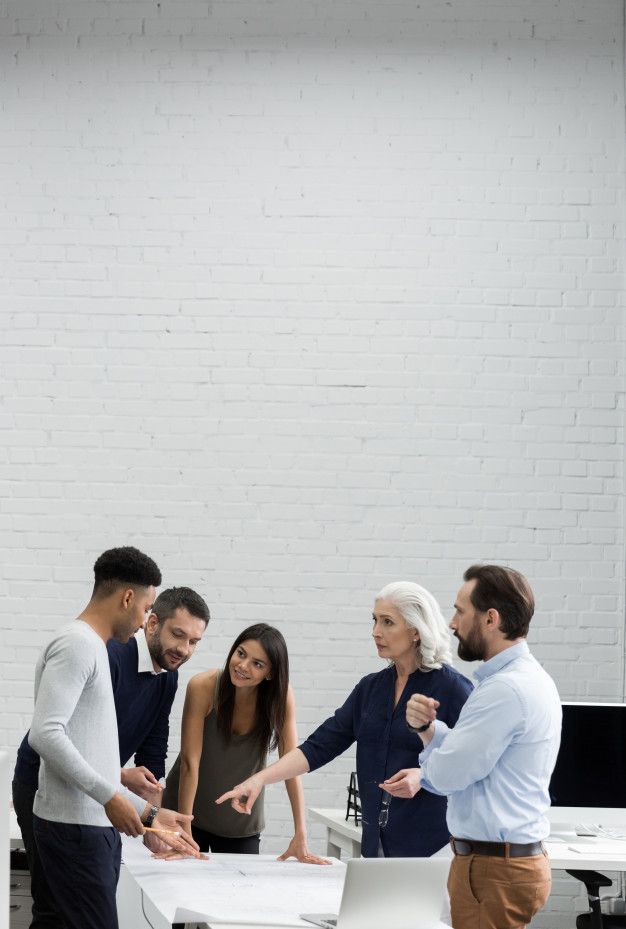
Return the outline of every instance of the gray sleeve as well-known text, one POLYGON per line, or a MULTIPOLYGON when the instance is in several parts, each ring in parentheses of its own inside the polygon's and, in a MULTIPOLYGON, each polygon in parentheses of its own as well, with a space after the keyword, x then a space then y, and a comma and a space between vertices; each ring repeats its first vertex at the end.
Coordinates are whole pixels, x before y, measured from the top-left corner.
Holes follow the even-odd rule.
POLYGON ((145 809, 149 805, 147 801, 131 791, 120 783, 116 792, 121 794, 132 803, 140 817, 145 809))
POLYGON ((67 735, 67 725, 72 716, 86 684, 96 668, 93 655, 85 647, 84 639, 62 635, 50 644, 38 684, 34 715, 28 739, 29 743, 58 775, 104 806, 121 788, 118 784, 110 783, 88 764, 67 735))

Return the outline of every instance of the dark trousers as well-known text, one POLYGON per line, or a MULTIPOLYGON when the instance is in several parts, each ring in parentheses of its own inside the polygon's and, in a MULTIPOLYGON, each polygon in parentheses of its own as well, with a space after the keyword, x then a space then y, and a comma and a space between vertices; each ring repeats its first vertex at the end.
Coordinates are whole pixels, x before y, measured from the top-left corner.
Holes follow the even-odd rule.
POLYGON ((13 805, 21 832, 31 877, 32 919, 29 929, 67 929, 59 912, 45 876, 37 848, 33 832, 33 803, 37 788, 14 780, 12 784, 12 793, 13 805))
POLYGON ((260 834, 245 837, 235 838, 224 837, 206 831, 192 824, 192 833, 193 837, 200 847, 201 852, 225 853, 234 854, 259 854, 260 840, 260 834))
POLYGON ((62 823, 45 820, 33 815, 33 831, 45 876, 67 929, 118 929, 116 894, 121 858, 121 840, 118 831, 112 827, 104 827, 62 823))

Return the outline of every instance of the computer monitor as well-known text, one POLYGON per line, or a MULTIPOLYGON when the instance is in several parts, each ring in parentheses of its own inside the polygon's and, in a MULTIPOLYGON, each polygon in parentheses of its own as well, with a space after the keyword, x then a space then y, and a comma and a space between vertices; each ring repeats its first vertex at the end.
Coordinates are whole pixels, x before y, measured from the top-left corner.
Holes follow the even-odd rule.
POLYGON ((552 824, 595 823, 605 827, 626 826, 626 703, 563 703, 563 719, 561 744, 549 789, 552 805, 547 815, 552 824))

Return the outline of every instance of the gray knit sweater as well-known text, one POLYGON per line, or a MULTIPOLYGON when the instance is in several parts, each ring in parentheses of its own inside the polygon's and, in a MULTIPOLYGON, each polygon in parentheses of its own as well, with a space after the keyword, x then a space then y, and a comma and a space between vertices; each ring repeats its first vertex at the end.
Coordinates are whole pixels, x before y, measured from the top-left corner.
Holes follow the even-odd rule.
POLYGON ((35 670, 35 709, 28 742, 41 756, 39 786, 34 803, 34 813, 44 819, 60 822, 99 826, 111 826, 103 807, 118 791, 127 796, 141 815, 147 802, 121 786, 117 723, 107 650, 103 639, 83 620, 75 620, 63 627, 43 650, 35 670))

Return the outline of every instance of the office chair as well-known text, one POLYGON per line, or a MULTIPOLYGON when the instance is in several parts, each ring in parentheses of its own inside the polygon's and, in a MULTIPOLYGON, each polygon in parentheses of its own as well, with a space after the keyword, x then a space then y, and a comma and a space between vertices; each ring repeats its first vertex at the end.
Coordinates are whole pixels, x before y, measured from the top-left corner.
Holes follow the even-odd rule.
POLYGON ((601 909, 600 887, 611 887, 613 881, 599 872, 586 870, 571 870, 567 869, 567 873, 583 883, 586 887, 590 909, 588 912, 576 916, 576 929, 626 929, 626 914, 604 914, 601 909))

